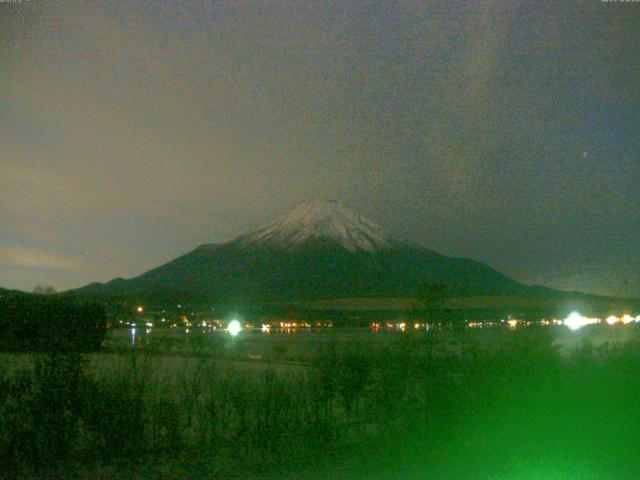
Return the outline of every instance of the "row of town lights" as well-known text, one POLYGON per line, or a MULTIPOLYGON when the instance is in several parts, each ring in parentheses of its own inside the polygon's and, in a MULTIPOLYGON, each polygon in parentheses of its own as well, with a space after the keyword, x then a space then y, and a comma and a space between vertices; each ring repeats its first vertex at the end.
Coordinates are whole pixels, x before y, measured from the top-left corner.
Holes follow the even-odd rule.
MULTIPOLYGON (((577 312, 573 312, 561 323, 570 329, 575 331, 587 325, 602 323, 601 319, 594 317, 585 317, 577 312)), ((634 322, 640 323, 640 315, 634 317, 628 314, 626 314, 621 317, 612 316, 606 317, 605 322, 609 325, 613 325, 617 323, 628 324, 634 322)), ((243 328, 239 321, 234 319, 228 324, 227 329, 232 336, 237 336, 243 328)), ((515 328, 519 322, 514 319, 509 319, 508 323, 510 328, 515 328)), ((142 313, 145 309, 139 305, 136 310, 138 313, 142 313)), ((403 331, 406 327, 405 322, 397 326, 403 331)), ((268 332, 270 328, 263 326, 262 330, 268 332)), ((468 326, 475 326, 475 324, 471 324, 468 326)), ((146 326, 151 326, 148 322, 146 326)), ((417 323, 415 328, 418 328, 417 323)))
MULTIPOLYGON (((564 321, 564 325, 573 330, 577 330, 587 325, 602 323, 602 320, 598 318, 591 318, 583 316, 577 312, 572 312, 564 321)), ((625 325, 633 322, 640 323, 640 315, 634 317, 626 313, 625 315, 618 317, 612 315, 606 318, 605 321, 608 325, 614 325, 620 323, 625 324, 625 325)))
MULTIPOLYGON (((227 330, 232 336, 237 336, 242 329, 242 325, 239 321, 235 319, 228 323, 227 330)), ((135 309, 138 313, 142 313, 144 310, 143 306, 139 306, 135 309)), ((153 325, 147 322, 146 326, 151 326, 153 325)), ((203 321, 203 326, 207 325, 203 321)), ((163 317, 162 321, 164 322, 165 320, 163 317)), ((182 307, 179 304, 178 307, 182 307)), ((132 326, 136 326, 133 323, 132 326)))

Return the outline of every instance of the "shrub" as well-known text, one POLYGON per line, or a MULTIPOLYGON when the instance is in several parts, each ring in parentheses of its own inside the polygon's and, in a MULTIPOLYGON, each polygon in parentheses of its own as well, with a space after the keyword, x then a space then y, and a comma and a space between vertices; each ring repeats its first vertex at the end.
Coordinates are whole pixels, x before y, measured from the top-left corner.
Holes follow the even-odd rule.
POLYGON ((92 303, 77 303, 73 299, 54 296, 28 295, 7 298, 0 303, 0 348, 15 351, 50 352, 86 352, 98 350, 106 334, 106 314, 103 306, 92 303))

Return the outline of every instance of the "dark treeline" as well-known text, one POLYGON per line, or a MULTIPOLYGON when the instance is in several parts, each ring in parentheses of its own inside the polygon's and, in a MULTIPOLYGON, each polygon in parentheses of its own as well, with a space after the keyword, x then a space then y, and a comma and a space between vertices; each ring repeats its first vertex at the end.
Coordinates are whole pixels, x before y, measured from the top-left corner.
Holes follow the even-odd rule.
POLYGON ((72 297, 63 297, 56 295, 17 295, 4 298, 0 301, 0 349, 11 351, 55 352, 86 352, 98 350, 106 333, 107 320, 104 307, 96 303, 78 301, 72 297))

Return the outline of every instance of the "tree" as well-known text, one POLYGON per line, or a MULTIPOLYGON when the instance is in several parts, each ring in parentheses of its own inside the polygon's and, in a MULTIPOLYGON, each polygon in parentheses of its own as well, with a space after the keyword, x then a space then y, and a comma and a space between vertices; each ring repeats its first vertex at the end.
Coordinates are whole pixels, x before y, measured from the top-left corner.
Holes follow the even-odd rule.
POLYGON ((28 295, 9 298, 0 302, 0 348, 14 350, 48 352, 66 352, 71 351, 80 352, 95 351, 99 349, 106 333, 107 320, 104 306, 94 303, 77 302, 73 299, 56 296, 34 295, 28 295))
POLYGON ((46 286, 39 284, 34 288, 33 292, 34 294, 45 295, 52 295, 56 293, 57 293, 54 287, 50 286, 46 286))

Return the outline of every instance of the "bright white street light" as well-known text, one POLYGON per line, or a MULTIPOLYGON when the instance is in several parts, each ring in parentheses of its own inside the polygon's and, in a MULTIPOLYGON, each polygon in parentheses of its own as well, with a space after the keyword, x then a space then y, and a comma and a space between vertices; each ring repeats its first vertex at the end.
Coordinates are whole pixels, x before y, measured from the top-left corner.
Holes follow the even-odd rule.
POLYGON ((585 317, 576 312, 572 312, 563 322, 565 326, 574 331, 579 329, 587 325, 599 323, 597 318, 591 318, 585 317))
POLYGON ((613 325, 619 322, 620 319, 618 317, 611 315, 606 320, 607 324, 612 325, 613 325))
POLYGON ((242 330, 242 326, 238 320, 232 320, 228 325, 227 329, 229 333, 233 336, 237 336, 240 332, 242 330))

